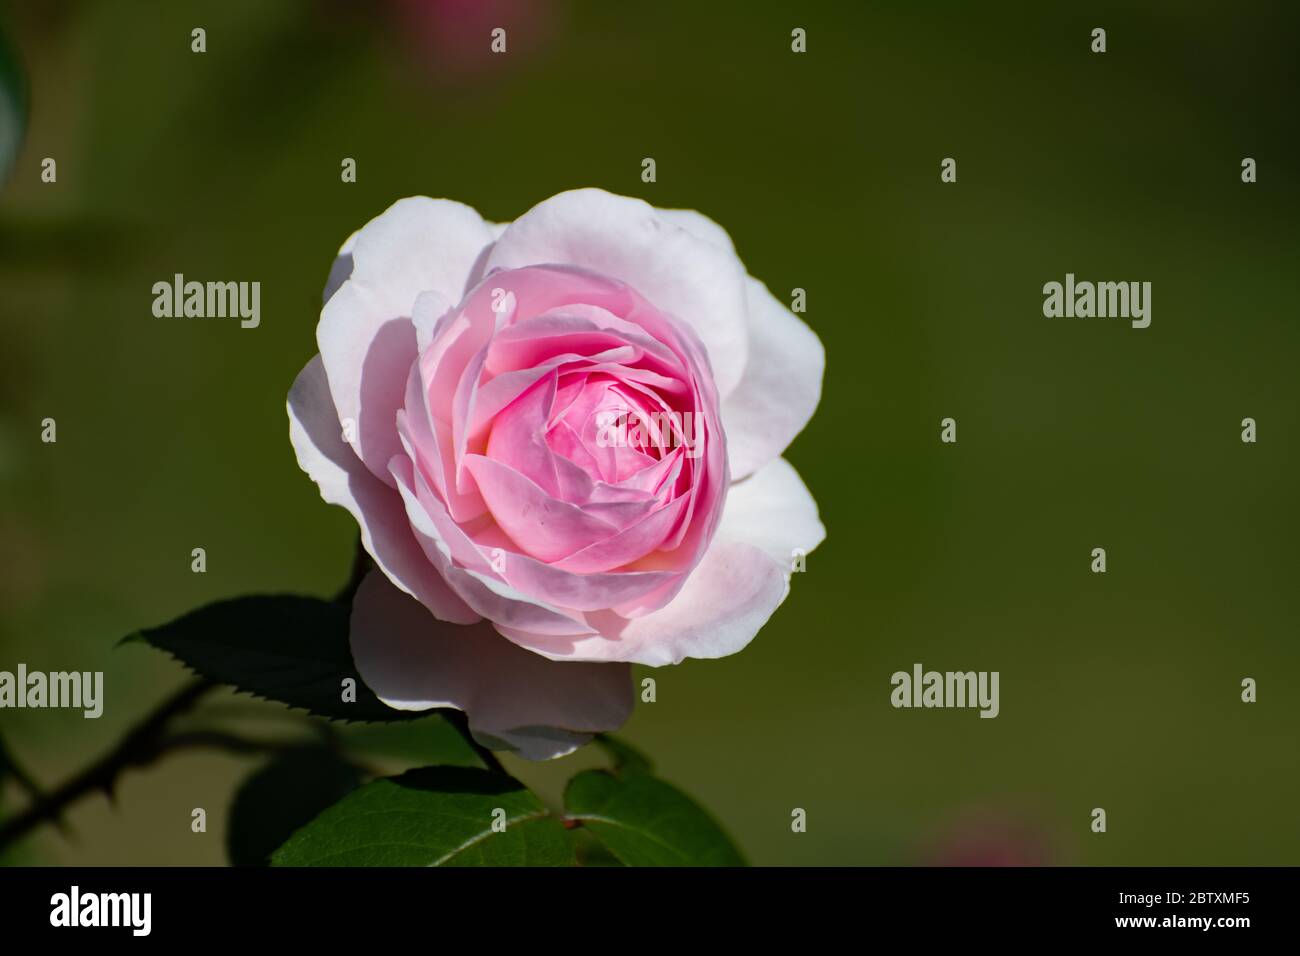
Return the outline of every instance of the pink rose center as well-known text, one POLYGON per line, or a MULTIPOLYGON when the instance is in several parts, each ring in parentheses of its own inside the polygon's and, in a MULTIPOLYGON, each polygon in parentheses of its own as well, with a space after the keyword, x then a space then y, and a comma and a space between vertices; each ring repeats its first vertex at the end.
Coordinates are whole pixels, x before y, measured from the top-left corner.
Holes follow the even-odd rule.
POLYGON ((618 605, 627 610, 666 603, 701 557, 719 520, 728 479, 716 390, 704 351, 695 335, 621 282, 571 267, 537 266, 491 273, 436 325, 415 367, 400 426, 407 449, 425 486, 422 499, 457 565, 480 570, 488 553, 516 554, 526 562, 495 562, 493 574, 513 588, 567 607, 599 602, 581 592, 597 585, 569 586, 537 571, 533 561, 575 575, 642 573, 617 582, 618 605))

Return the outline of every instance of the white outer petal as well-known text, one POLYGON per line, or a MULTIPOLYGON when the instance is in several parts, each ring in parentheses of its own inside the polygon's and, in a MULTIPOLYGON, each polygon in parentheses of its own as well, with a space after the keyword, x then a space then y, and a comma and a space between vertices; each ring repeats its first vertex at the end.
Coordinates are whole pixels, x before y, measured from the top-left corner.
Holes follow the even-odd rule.
POLYGON ((466 712, 472 733, 486 746, 511 750, 528 759, 539 760, 565 755, 589 740, 594 733, 617 729, 629 717, 633 704, 630 669, 626 664, 555 663, 514 645, 485 624, 464 628, 438 622, 416 602, 399 591, 382 575, 372 571, 363 581, 354 600, 351 622, 351 644, 355 663, 365 683, 391 708, 418 711, 448 706, 466 712))
POLYGON ((674 209, 656 208, 656 213, 663 219, 722 249, 734 254, 736 250, 732 239, 723 227, 710 218, 695 210, 687 209, 674 209))
POLYGON ((817 335, 770 293, 762 283, 752 278, 747 281, 749 337, 749 359, 738 387, 722 401, 721 411, 732 480, 740 480, 780 456, 813 415, 820 400, 826 353, 817 335))
POLYGON ((350 276, 353 269, 353 262, 352 253, 358 233, 354 233, 344 242, 331 266, 322 297, 322 307, 350 276))
MULTIPOLYGON (((743 478, 781 454, 811 418, 819 402, 825 363, 824 348, 815 333, 771 294, 764 284, 750 276, 747 280, 748 360, 739 385, 722 403, 723 425, 728 438, 729 462, 733 480, 743 478)), ((656 209, 658 215, 712 244, 733 253, 735 246, 725 228, 697 211, 686 209, 656 209)))
POLYGON ((678 595, 666 606, 648 615, 629 621, 618 637, 631 653, 620 658, 653 666, 678 663, 687 658, 711 659, 727 656, 745 648, 788 595, 790 584, 780 565, 754 545, 717 537, 678 595))
POLYGON ((344 247, 326 289, 328 295, 317 328, 317 340, 339 418, 357 423, 351 444, 374 475, 390 485, 387 462, 399 449, 394 421, 405 392, 405 374, 416 354, 416 336, 410 320, 419 293, 433 290, 452 303, 459 301, 481 255, 492 242, 491 232, 478 213, 468 206, 447 200, 414 197, 400 200, 361 229, 344 247), (343 272, 345 255, 352 261, 349 276, 331 294, 330 287, 343 272))
POLYGON ((730 540, 741 541, 758 547, 784 568, 787 578, 792 572, 796 549, 806 555, 824 540, 827 532, 819 517, 817 504, 793 466, 783 458, 777 458, 746 479, 731 485, 717 534, 730 540))

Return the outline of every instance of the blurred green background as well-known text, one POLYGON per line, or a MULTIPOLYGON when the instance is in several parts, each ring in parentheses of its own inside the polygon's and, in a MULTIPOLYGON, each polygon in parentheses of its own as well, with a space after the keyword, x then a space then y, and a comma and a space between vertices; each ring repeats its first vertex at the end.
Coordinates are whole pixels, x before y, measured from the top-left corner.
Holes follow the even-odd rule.
MULTIPOLYGON (((1300 858, 1297 469, 1300 464, 1296 91, 1300 18, 1294 5, 1143 3, 982 7, 857 4, 204 1, 162 4, 52 0, 0 6, 0 25, 27 77, 29 125, 0 202, 0 668, 105 670, 108 704, 100 721, 61 711, 0 711, 0 731, 15 756, 48 787, 90 761, 186 677, 180 666, 143 647, 112 649, 119 636, 217 598, 258 590, 331 594, 347 576, 355 530, 298 469, 287 439, 285 392, 314 349, 321 288, 339 243, 397 198, 417 193, 459 199, 502 222, 561 189, 590 185, 704 212, 728 228, 748 269, 783 297, 801 286, 829 359, 821 409, 788 454, 818 499, 829 533, 768 628, 739 656, 656 671, 658 702, 639 705, 624 734, 715 813, 755 864, 1038 862, 1073 864, 1295 864, 1300 858), (1001 714, 891 709, 889 675, 920 661, 929 669, 1001 671, 1001 714), (151 285, 173 276, 262 282, 262 326, 153 318, 151 285), (1041 286, 1069 271, 1083 279, 1152 281, 1153 324, 1043 318, 1041 286), (508 29, 508 54, 487 53, 493 26, 508 29), (1107 548, 1109 573, 1089 573, 1091 548, 1107 548), (957 419, 958 444, 939 443, 939 420, 957 419), (940 184, 940 159, 957 159, 958 183, 940 184), (207 548, 207 574, 190 573, 191 548, 207 548), (1107 809, 1108 833, 1089 832, 1091 808, 1107 809), (1244 676, 1258 680, 1259 703, 1239 701, 1244 676), (1239 441, 1244 416, 1258 420, 1258 444, 1239 441), (1089 52, 1094 26, 1108 30, 1108 53, 1089 52), (1259 183, 1240 182, 1244 156, 1258 160, 1259 183), (57 419, 58 444, 39 442, 44 417, 57 419), (340 182, 341 158, 357 159, 358 182, 340 182), (191 28, 207 29, 207 53, 190 52, 191 28), (790 52, 792 28, 807 29, 808 53, 790 52), (57 159, 58 183, 40 182, 42 158, 57 159), (792 808, 807 810, 807 833, 791 833, 792 808), (658 182, 641 182, 642 158, 656 158, 658 182)), ((96 795, 8 857, 11 862, 221 864, 225 807, 257 759, 198 753, 127 774, 114 804, 96 795), (209 833, 190 833, 190 808, 208 809, 209 833)), ((547 795, 597 757, 585 751, 551 764, 506 763, 547 795)), ((198 712, 281 724, 277 709, 228 695, 198 712)))

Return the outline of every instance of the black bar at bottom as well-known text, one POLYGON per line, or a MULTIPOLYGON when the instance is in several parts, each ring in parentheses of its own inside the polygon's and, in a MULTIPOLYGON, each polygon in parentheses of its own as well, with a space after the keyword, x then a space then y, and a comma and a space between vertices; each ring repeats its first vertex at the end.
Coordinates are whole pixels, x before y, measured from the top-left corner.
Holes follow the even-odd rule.
POLYGON ((357 941, 383 945, 414 937, 435 945, 448 934, 556 939, 559 933, 585 934, 604 926, 619 932, 689 930, 703 922, 729 933, 812 930, 819 937, 838 928, 864 939, 920 933, 925 940, 953 937, 984 940, 1130 936, 1136 940, 1189 941, 1193 936, 1229 943, 1258 933, 1290 935, 1294 868, 814 869, 687 870, 577 869, 545 873, 533 870, 483 869, 436 870, 364 869, 271 870, 199 868, 0 868, 0 929, 7 943, 34 935, 140 938, 219 944, 285 938, 297 944, 357 941))

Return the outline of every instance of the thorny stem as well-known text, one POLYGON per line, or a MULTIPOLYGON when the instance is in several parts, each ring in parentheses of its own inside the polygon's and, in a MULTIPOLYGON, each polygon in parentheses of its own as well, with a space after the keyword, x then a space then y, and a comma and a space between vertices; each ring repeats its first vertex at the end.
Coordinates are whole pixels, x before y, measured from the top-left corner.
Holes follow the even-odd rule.
POLYGON ((217 685, 205 679, 198 679, 188 684, 162 703, 140 723, 133 728, 111 751, 13 818, 0 823, 0 851, 41 824, 58 819, 66 808, 88 794, 101 791, 111 798, 118 776, 128 768, 149 765, 166 750, 163 734, 170 720, 188 710, 205 694, 217 685))
POLYGON ((469 728, 467 716, 462 711, 447 709, 439 711, 447 722, 460 733, 466 742, 489 770, 501 774, 506 774, 507 772, 495 754, 488 748, 479 743, 473 736, 469 728))
MULTIPOLYGON (((129 768, 149 765, 168 754, 189 750, 215 750, 238 755, 281 753, 303 746, 301 741, 253 739, 218 730, 200 730, 166 733, 170 721, 188 710, 207 692, 218 686, 204 678, 191 683, 166 700, 138 725, 109 753, 50 793, 37 796, 30 786, 24 787, 33 793, 34 803, 20 815, 0 823, 0 851, 43 823, 58 821, 65 809, 85 796, 100 790, 111 799, 118 777, 129 768)), ((331 727, 321 726, 325 745, 336 748, 339 743, 331 727)))

